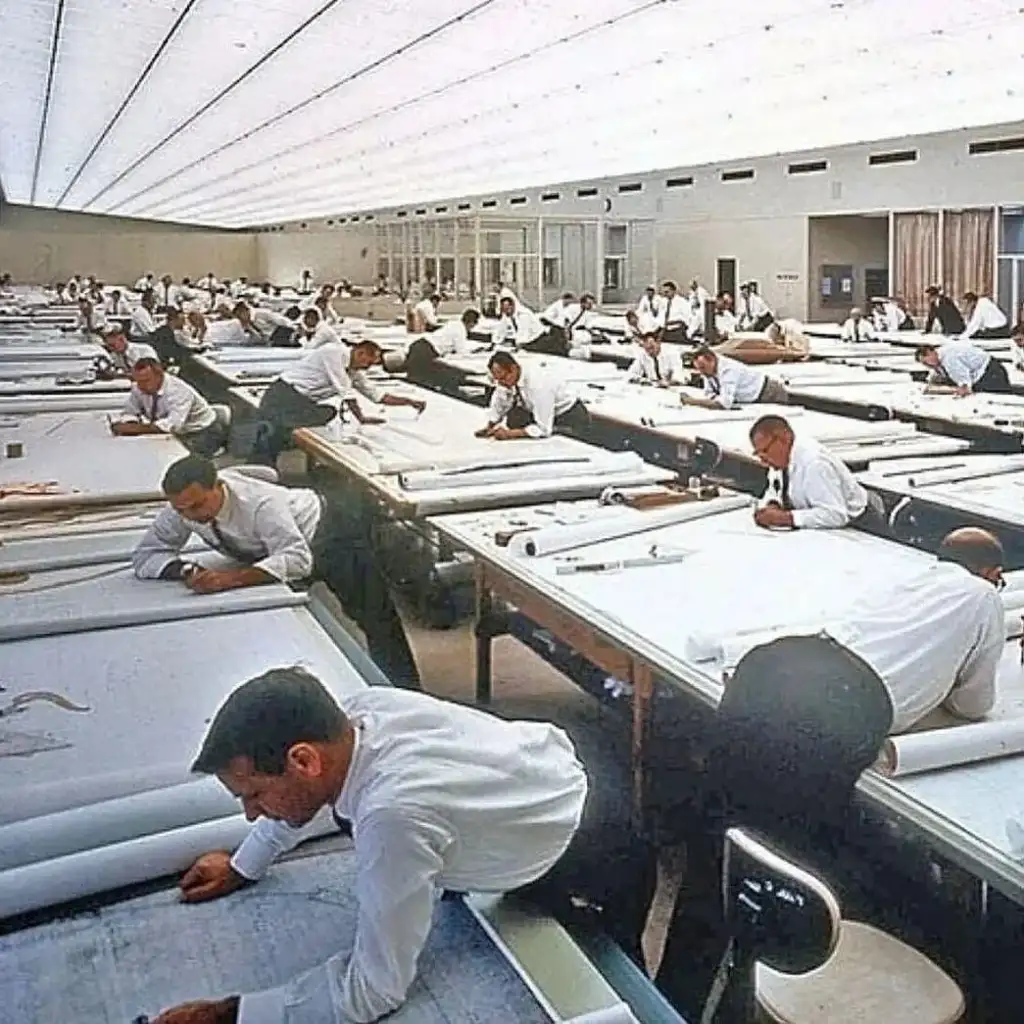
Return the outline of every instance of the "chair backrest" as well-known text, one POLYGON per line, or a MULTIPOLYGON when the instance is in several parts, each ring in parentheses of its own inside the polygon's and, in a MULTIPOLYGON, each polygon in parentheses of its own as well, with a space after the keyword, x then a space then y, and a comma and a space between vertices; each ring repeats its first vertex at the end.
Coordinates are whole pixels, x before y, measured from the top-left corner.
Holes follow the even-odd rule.
POLYGON ((805 974, 825 963, 835 950, 840 935, 841 913, 837 899, 824 882, 770 848, 762 840, 743 828, 733 827, 725 833, 722 882, 728 945, 700 1019, 700 1024, 752 1024, 756 1019, 756 964, 760 962, 783 974, 805 974))

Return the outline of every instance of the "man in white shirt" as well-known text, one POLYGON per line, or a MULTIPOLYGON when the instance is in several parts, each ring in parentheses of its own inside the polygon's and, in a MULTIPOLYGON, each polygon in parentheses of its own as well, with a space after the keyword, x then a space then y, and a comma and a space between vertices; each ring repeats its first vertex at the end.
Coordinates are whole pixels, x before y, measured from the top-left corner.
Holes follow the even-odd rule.
POLYGON ((724 355, 719 354, 709 347, 703 345, 694 352, 693 367, 704 379, 704 397, 692 397, 686 394, 680 395, 682 404, 722 410, 732 409, 736 406, 754 404, 788 404, 788 392, 783 384, 771 377, 758 367, 748 365, 724 355))
POLYGON ((197 286, 204 291, 210 293, 214 292, 217 288, 219 284, 218 280, 212 272, 208 272, 205 276, 200 279, 197 286))
POLYGON ((106 316, 116 316, 123 317, 131 315, 131 311, 120 290, 114 288, 105 303, 104 312, 106 316))
POLYGON ((212 457, 226 445, 228 430, 204 398, 186 382, 165 372, 161 364, 154 358, 140 358, 135 362, 132 372, 133 384, 120 421, 111 424, 111 431, 116 436, 129 437, 152 434, 172 434, 194 454, 212 457))
POLYGON ((475 309, 465 309, 460 319, 448 322, 428 337, 417 338, 409 347, 406 354, 405 367, 410 378, 427 385, 443 388, 456 387, 463 380, 463 374, 457 369, 439 365, 438 360, 451 355, 467 355, 471 349, 469 334, 474 330, 480 319, 480 313, 475 309))
POLYGON ((295 338, 297 327, 296 323, 283 314, 259 307, 253 309, 246 303, 238 302, 233 309, 233 314, 249 337, 250 342, 259 345, 277 347, 298 347, 295 338))
POLYGON ((716 297, 714 323, 716 332, 720 340, 725 340, 738 330, 738 320, 732 309, 730 296, 722 294, 716 297))
POLYGON ((765 301, 758 293, 752 282, 741 284, 740 290, 739 319, 739 326, 741 330, 758 331, 764 331, 774 322, 774 315, 765 301))
POLYGON ((476 432, 475 436, 506 440, 550 437, 555 430, 579 433, 588 429, 590 416, 573 387, 552 372, 536 367, 524 368, 509 352, 496 352, 489 358, 488 369, 496 385, 490 401, 487 426, 476 432))
POLYGON ((154 289, 155 285, 154 275, 150 272, 141 277, 137 280, 134 286, 134 291, 141 293, 154 289))
POLYGON ((573 293, 567 291, 541 313, 539 318, 542 324, 549 329, 553 327, 562 328, 565 323, 567 310, 574 301, 575 297, 573 293))
POLYGON ((102 339, 105 354, 96 359, 96 375, 101 379, 111 379, 119 376, 130 377, 135 364, 141 359, 157 360, 157 352, 151 345, 143 343, 129 343, 120 324, 110 324, 105 327, 102 339))
POLYGON ((659 324, 661 331, 661 341, 671 343, 686 343, 688 339, 688 326, 690 322, 691 312, 688 301, 678 294, 676 283, 667 280, 662 287, 663 303, 659 319, 659 324))
POLYGON ((666 346, 661 342, 657 331, 652 331, 642 335, 639 342, 641 349, 627 371, 630 382, 652 384, 661 387, 682 383, 685 376, 680 350, 675 346, 666 346))
POLYGON ((688 298, 692 310, 698 320, 703 320, 703 308, 706 302, 710 300, 710 295, 706 288, 699 284, 698 278, 693 278, 690 283, 688 298))
POLYGON ((850 312, 850 316, 843 324, 841 330, 841 341, 856 343, 866 341, 871 341, 875 339, 875 333, 871 324, 864 318, 862 310, 858 307, 853 307, 850 312))
POLYGON ((964 293, 963 300, 966 326, 961 338, 966 339, 1002 339, 1009 338, 1011 333, 1009 322, 1006 316, 991 298, 984 296, 979 297, 976 293, 969 291, 964 293))
POLYGON ((546 332, 536 315, 526 307, 516 303, 514 297, 505 296, 501 299, 499 305, 499 319, 492 332, 492 340, 495 345, 508 345, 520 348, 527 348, 544 336, 546 332))
POLYGON ((803 331, 803 326, 797 319, 787 318, 780 321, 774 321, 765 329, 764 334, 766 338, 770 343, 802 358, 807 358, 810 352, 810 346, 809 339, 803 331))
POLYGON ((381 350, 375 341, 364 340, 351 347, 343 343, 330 343, 309 351, 274 380, 261 398, 257 417, 259 421, 254 456, 257 461, 273 466, 280 452, 290 445, 293 431, 301 427, 317 427, 326 425, 337 415, 351 414, 360 424, 381 424, 386 420, 364 414, 356 397, 356 391, 375 404, 387 406, 409 406, 422 413, 426 403, 418 399, 392 394, 376 386, 367 376, 366 371, 381 362, 381 350), (341 410, 324 403, 333 398, 341 398, 341 410))
POLYGON ((1010 393, 1012 389, 1006 368, 1003 363, 983 350, 965 341, 951 341, 937 347, 929 344, 918 347, 915 354, 917 361, 930 368, 932 373, 926 386, 926 393, 952 393, 959 397, 981 392, 998 393, 1010 393))
POLYGON ((813 439, 797 439, 788 421, 781 416, 767 415, 756 421, 749 433, 755 455, 768 469, 767 487, 755 511, 754 520, 760 527, 782 529, 838 529, 848 525, 873 526, 884 520, 884 509, 878 496, 865 490, 841 460, 813 439))
POLYGON ((316 308, 309 308, 302 313, 299 342, 302 348, 313 349, 332 343, 340 343, 341 339, 331 324, 324 322, 316 308))
POLYGON ((180 306, 180 293, 178 287, 174 285, 171 275, 164 274, 155 288, 157 304, 157 312, 166 312, 168 308, 180 306))
POLYGON ((161 486, 170 504, 159 512, 132 556, 135 575, 142 579, 179 581, 199 595, 278 582, 295 585, 322 579, 366 635, 370 656, 395 685, 418 690, 419 672, 388 587, 377 567, 370 529, 358 507, 344 497, 309 489, 279 487, 276 473, 267 467, 245 466, 218 471, 211 461, 191 455, 169 466, 161 486), (224 569, 209 569, 181 555, 193 534, 241 565, 224 569))
POLYGON ((132 339, 138 341, 146 340, 156 329, 156 325, 153 315, 156 305, 155 293, 147 289, 142 295, 139 305, 132 311, 129 332, 132 339))
POLYGON ((157 357, 163 366, 180 365, 184 357, 197 347, 188 331, 186 315, 182 310, 172 309, 166 315, 165 322, 148 337, 148 343, 155 351, 157 357))
POLYGON ((229 288, 230 297, 237 300, 244 297, 247 293, 249 288, 248 284, 248 280, 246 276, 239 276, 236 280, 232 282, 229 288))
POLYGON ((641 331, 646 332, 661 324, 664 305, 664 299, 658 295, 655 287, 651 285, 646 288, 644 293, 639 300, 636 307, 636 312, 640 322, 641 331))
POLYGON ((633 834, 619 812, 605 813, 596 797, 599 775, 589 772, 569 737, 552 723, 509 720, 422 694, 381 687, 367 687, 338 703, 317 679, 300 667, 276 668, 240 686, 217 711, 192 770, 216 776, 257 822, 236 852, 220 851, 202 856, 180 880, 184 901, 197 902, 224 896, 263 876, 277 857, 298 843, 299 829, 327 806, 342 830, 352 833, 354 858, 359 909, 351 955, 337 955, 295 981, 279 987, 168 1012, 154 1024, 268 1024, 375 1021, 399 1008, 412 984, 439 894, 448 891, 512 892, 550 912, 561 913, 574 902, 592 908, 596 919, 635 958, 656 875, 651 846, 633 834))
POLYGON ((434 332, 440 327, 438 312, 442 297, 436 293, 432 293, 414 306, 412 312, 412 333, 434 332))
POLYGON ((78 313, 76 324, 72 327, 63 329, 63 333, 80 333, 84 341, 99 341, 106 326, 105 317, 101 311, 96 310, 92 302, 87 298, 80 298, 78 302, 78 313))

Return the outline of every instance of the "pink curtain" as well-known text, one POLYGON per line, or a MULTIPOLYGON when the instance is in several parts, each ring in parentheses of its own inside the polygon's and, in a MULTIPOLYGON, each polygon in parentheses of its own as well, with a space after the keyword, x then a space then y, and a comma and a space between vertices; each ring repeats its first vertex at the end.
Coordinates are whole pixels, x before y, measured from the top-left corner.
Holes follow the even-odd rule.
POLYGON ((895 294, 903 298, 912 314, 919 317, 927 313, 927 302, 924 292, 929 285, 938 283, 939 243, 938 214, 930 212, 896 213, 894 219, 895 294))
POLYGON ((995 218, 993 209, 970 209, 959 211, 946 211, 943 218, 943 276, 945 289, 952 299, 959 304, 965 291, 972 291, 979 295, 993 296, 994 249, 995 241, 995 218))

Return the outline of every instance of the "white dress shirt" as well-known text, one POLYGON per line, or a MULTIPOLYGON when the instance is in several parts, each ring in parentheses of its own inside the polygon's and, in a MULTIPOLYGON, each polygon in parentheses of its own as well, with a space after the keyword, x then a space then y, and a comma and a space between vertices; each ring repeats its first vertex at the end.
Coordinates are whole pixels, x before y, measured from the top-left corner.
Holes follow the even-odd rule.
POLYGON ((431 334, 427 340, 440 358, 450 355, 464 355, 469 353, 471 347, 468 332, 464 323, 460 319, 447 322, 437 331, 431 334))
POLYGON ((730 311, 726 310, 715 313, 715 327, 718 334, 723 337, 733 334, 738 329, 738 318, 730 311))
POLYGON ((168 285, 159 282, 154 288, 158 307, 170 307, 177 306, 180 301, 180 290, 178 286, 172 283, 168 285))
POLYGON ((961 337, 970 338, 983 330, 995 330, 1003 328, 1008 324, 1007 317, 997 305, 989 298, 981 295, 978 299, 964 332, 961 337))
MULTIPOLYGON (((302 488, 285 488, 271 481, 277 474, 265 467, 239 467, 221 471, 218 476, 224 491, 224 503, 216 518, 217 527, 231 549, 229 556, 246 555, 245 562, 282 582, 298 582, 312 575, 314 559, 311 546, 322 514, 321 500, 313 490, 302 488)), ((186 520, 169 504, 160 511, 133 553, 132 559, 135 575, 142 579, 157 579, 170 563, 177 560, 192 535, 196 534, 212 548, 222 551, 219 538, 210 525, 186 520)))
POLYGON ((293 387, 297 391, 314 401, 322 402, 336 395, 347 401, 355 398, 355 392, 361 393, 370 401, 379 404, 384 395, 383 390, 371 383, 364 370, 350 370, 351 351, 346 344, 338 342, 326 344, 311 350, 301 359, 281 373, 279 379, 293 387))
POLYGON ((104 311, 107 316, 129 316, 131 311, 127 303, 122 296, 116 302, 111 298, 107 299, 104 306, 104 311))
POLYGON ((938 347, 939 367, 944 375, 955 385, 972 388, 981 379, 988 367, 991 357, 987 352, 967 342, 949 342, 938 347))
POLYGON ((331 324, 322 320, 317 326, 312 335, 307 336, 303 343, 303 348, 312 349, 318 348, 324 345, 335 343, 341 343, 341 338, 331 324))
POLYGON ((413 312, 419 316, 427 327, 436 327, 439 323, 438 314, 433 302, 428 297, 415 305, 413 312))
MULTIPOLYGON (((867 493, 844 463, 815 440, 795 438, 788 467, 789 481, 788 495, 791 508, 794 528, 811 529, 831 529, 844 527, 863 513, 867 506, 867 493)), ((769 470, 767 488, 761 500, 762 505, 773 501, 782 504, 782 471, 769 470)))
POLYGON ((663 296, 656 295, 652 298, 645 293, 637 303, 636 310, 639 319, 643 322, 645 318, 649 321, 656 324, 660 322, 665 301, 663 296))
POLYGON ((202 339, 204 344, 216 347, 237 346, 245 346, 251 343, 252 338, 238 319, 232 318, 224 320, 208 320, 206 324, 206 331, 202 339))
POLYGON ((141 305, 132 310, 129 332, 130 337, 137 338, 142 338, 147 337, 156 330, 156 324, 150 311, 141 305))
POLYGON ((141 277, 136 282, 133 289, 138 292, 143 292, 154 287, 154 282, 151 278, 141 277))
POLYGON ((865 317, 856 322, 851 317, 846 320, 842 326, 841 333, 841 340, 845 342, 858 342, 874 340, 876 334, 873 327, 865 317))
POLYGON ((755 293, 751 293, 746 297, 741 295, 739 300, 740 304, 739 319, 741 326, 746 326, 753 323, 765 314, 770 314, 771 310, 761 296, 755 293))
POLYGON ((95 336, 97 332, 101 332, 106 326, 106 319, 104 313, 100 310, 94 307, 91 313, 87 315, 80 310, 77 316, 77 329, 80 330, 86 340, 95 340, 95 336))
POLYGON ((767 377, 761 369, 722 355, 717 355, 717 373, 713 376, 704 378, 704 397, 715 400, 725 409, 730 409, 737 405, 753 404, 757 402, 765 385, 767 377))
POLYGON ((684 371, 681 355, 678 348, 662 345, 657 357, 653 357, 641 347, 627 372, 629 379, 652 382, 680 383, 684 377, 684 371))
POLYGON ((559 299, 546 308, 541 315, 541 319, 553 325, 560 327, 564 325, 566 318, 566 310, 574 303, 566 303, 559 299))
POLYGON ((677 294, 670 297, 664 295, 659 321, 660 326, 666 327, 675 324, 690 325, 691 314, 688 300, 677 294))
MULTIPOLYGON (((238 1024, 322 1024, 345 1021, 372 1022, 396 1009, 405 999, 430 929, 435 904, 441 890, 499 892, 516 889, 542 876, 562 856, 579 824, 587 791, 587 777, 565 732, 548 723, 505 721, 487 713, 410 691, 382 687, 363 690, 342 700, 343 709, 356 730, 356 744, 345 784, 333 807, 352 823, 359 909, 351 956, 337 955, 287 985, 241 996, 238 1024)), ((296 844, 299 834, 284 822, 260 819, 231 861, 237 873, 253 880, 262 876, 275 858, 296 844)))
POLYGON ((985 717, 995 702, 997 669, 1005 644, 1004 608, 995 586, 953 563, 936 563, 914 578, 886 586, 882 591, 863 598, 843 615, 843 622, 827 627, 828 635, 872 666, 885 683, 894 707, 893 733, 902 732, 940 705, 961 717, 971 719, 985 717))
POLYGON ((581 303, 573 302, 564 307, 564 315, 561 325, 570 337, 578 330, 590 331, 598 314, 594 309, 585 310, 581 303))
POLYGON ((521 304, 511 316, 502 315, 492 333, 492 339, 495 344, 513 344, 520 347, 535 340, 545 333, 545 329, 536 314, 521 304))
POLYGON ((238 279, 231 283, 229 287, 229 293, 232 298, 238 299, 243 297, 249 289, 249 285, 248 282, 238 279))
POLYGON ((123 411, 123 420, 151 423, 163 432, 174 434, 193 434, 212 426, 216 420, 216 415, 204 398, 186 382, 170 374, 165 374, 163 383, 157 395, 145 394, 133 383, 123 411))
POLYGON ((300 311, 304 312, 308 309, 315 309, 320 315, 322 322, 326 322, 332 324, 340 323, 342 318, 336 312, 331 301, 319 306, 316 302, 316 296, 312 296, 308 301, 300 304, 300 311))
POLYGON ((248 332, 261 344, 269 344, 273 333, 279 328, 285 328, 292 332, 296 329, 296 322, 291 320, 283 314, 264 308, 256 308, 251 311, 251 327, 248 332))
POLYGON ((120 353, 106 348, 105 357, 114 368, 125 373, 129 373, 137 361, 144 358, 160 360, 154 348, 144 343, 129 342, 126 346, 124 352, 120 353))
POLYGON ((553 435, 555 418, 565 413, 577 403, 579 397, 574 388, 554 374, 537 367, 521 366, 521 374, 519 382, 514 388, 496 387, 492 395, 489 408, 489 422, 500 423, 516 404, 521 405, 533 415, 534 421, 525 428, 526 434, 534 439, 553 435))

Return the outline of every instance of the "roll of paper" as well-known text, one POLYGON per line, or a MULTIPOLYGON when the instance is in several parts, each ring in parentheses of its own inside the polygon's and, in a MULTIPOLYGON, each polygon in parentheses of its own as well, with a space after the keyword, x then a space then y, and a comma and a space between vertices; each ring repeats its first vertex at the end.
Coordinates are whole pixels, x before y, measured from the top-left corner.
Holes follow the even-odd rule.
POLYGON ((1007 721, 989 721, 972 723, 890 737, 884 745, 875 769, 890 777, 899 777, 1000 758, 1024 753, 1024 718, 1007 721))
POLYGON ((645 512, 623 509, 619 515, 602 516, 588 522, 552 526, 517 535, 509 545, 509 553, 534 557, 547 555, 698 520, 710 516, 744 507, 750 502, 748 497, 738 496, 718 499, 710 502, 696 502, 645 512))
POLYGON ((604 453, 593 458, 560 460, 543 463, 502 466, 485 466, 434 471, 417 471, 399 474, 399 482, 404 489, 412 491, 439 490, 452 488, 486 486, 533 480, 543 480, 597 476, 614 476, 618 474, 635 474, 644 467, 641 458, 634 452, 604 453))

